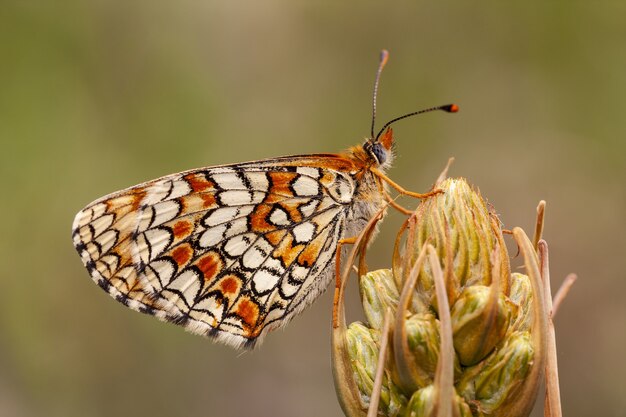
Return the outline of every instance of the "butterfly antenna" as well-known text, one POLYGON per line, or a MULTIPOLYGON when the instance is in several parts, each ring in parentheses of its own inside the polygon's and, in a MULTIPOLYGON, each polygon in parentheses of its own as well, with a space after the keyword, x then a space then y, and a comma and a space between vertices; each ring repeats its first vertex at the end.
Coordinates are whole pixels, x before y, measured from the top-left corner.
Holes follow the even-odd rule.
POLYGON ((388 60, 389 54, 387 50, 383 49, 381 52, 380 57, 378 69, 376 75, 374 86, 373 95, 372 115, 371 132, 371 138, 373 138, 374 134, 376 114, 377 96, 379 82, 382 71, 388 60))
POLYGON ((400 120, 413 116, 429 112, 440 110, 451 113, 455 113, 458 112, 459 108, 456 104, 448 104, 446 105, 438 106, 418 111, 412 112, 396 118, 386 123, 381 129, 375 137, 375 140, 377 140, 386 128, 392 124, 400 120))

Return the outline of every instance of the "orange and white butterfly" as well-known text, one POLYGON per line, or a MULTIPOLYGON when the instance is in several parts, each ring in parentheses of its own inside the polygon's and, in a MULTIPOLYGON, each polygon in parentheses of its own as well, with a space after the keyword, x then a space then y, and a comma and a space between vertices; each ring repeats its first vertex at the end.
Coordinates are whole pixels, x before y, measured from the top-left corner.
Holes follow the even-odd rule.
MULTIPOLYGON (((341 240, 359 235, 367 223, 391 198, 387 191, 387 183, 401 193, 422 197, 428 195, 407 192, 387 178, 384 173, 392 161, 393 134, 388 125, 403 118, 431 110, 458 111, 454 104, 406 114, 389 122, 374 136, 374 117, 372 123, 372 135, 364 143, 339 154, 320 154, 286 157, 197 169, 174 174, 128 188, 95 200, 76 215, 73 225, 73 242, 93 280, 115 299, 130 308, 184 326, 191 332, 211 337, 234 347, 253 347, 268 331, 285 325, 324 291, 334 275, 335 257, 341 240)), ((388 55, 384 50, 376 76, 374 92, 374 116, 378 80, 388 55)))

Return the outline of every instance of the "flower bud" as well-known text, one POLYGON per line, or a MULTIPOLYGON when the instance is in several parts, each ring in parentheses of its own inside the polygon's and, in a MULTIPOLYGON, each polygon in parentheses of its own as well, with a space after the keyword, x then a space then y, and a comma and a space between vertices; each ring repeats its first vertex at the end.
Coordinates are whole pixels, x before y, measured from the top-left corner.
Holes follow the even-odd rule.
POLYGON ((399 297, 399 293, 394 280, 390 269, 382 269, 367 273, 360 278, 360 289, 364 313, 371 328, 381 330, 383 323, 385 313, 389 307, 395 312, 399 297))
MULTIPOLYGON (((358 388, 362 403, 367 407, 369 403, 374 383, 379 351, 379 345, 380 331, 368 329, 363 323, 355 322, 349 325, 346 334, 347 349, 350 357, 355 381, 358 388)), ((385 413, 386 416, 394 416, 398 415, 406 403, 406 399, 392 381, 390 377, 390 372, 385 370, 380 398, 379 410, 385 413)))
MULTIPOLYGON (((408 403, 405 417, 435 417, 437 414, 436 406, 438 405, 439 398, 437 395, 435 386, 430 385, 415 392, 408 403)), ((473 417, 470 408, 463 398, 455 394, 454 396, 453 415, 460 417, 473 417)))
MULTIPOLYGON (((464 179, 448 179, 437 185, 444 193, 424 201, 417 209, 417 229, 415 235, 415 259, 421 247, 428 241, 435 247, 443 266, 449 300, 452 305, 464 287, 475 285, 491 285, 494 279, 499 280, 500 288, 504 294, 508 294, 510 269, 508 256, 497 217, 491 212, 479 194, 473 190, 464 179), (497 269, 493 267, 492 256, 494 250, 499 252, 497 269), (499 271, 498 276, 492 276, 494 271, 499 271)), ((418 291, 432 294, 432 276, 428 267, 424 267, 418 291)))
POLYGON ((533 362, 534 352, 530 334, 526 332, 516 332, 508 336, 503 346, 481 364, 467 370, 457 386, 458 391, 465 399, 476 403, 478 410, 487 415, 499 416, 498 410, 507 400, 515 401, 516 389, 521 386, 533 362))
POLYGON ((520 273, 513 273, 511 276, 511 292, 509 298, 518 307, 518 313, 514 316, 514 320, 511 324, 510 329, 512 331, 527 331, 530 329, 533 319, 533 308, 532 285, 528 276, 520 273))
POLYGON ((451 315, 454 345, 460 361, 465 366, 473 365, 486 357, 503 338, 507 331, 514 307, 502 294, 491 294, 496 288, 476 285, 466 288, 461 294, 452 308, 451 315))
POLYGON ((414 364, 415 374, 420 379, 416 382, 418 386, 423 387, 431 383, 436 369, 440 349, 439 326, 434 315, 430 314, 414 314, 405 321, 406 335, 408 342, 409 353, 414 364))

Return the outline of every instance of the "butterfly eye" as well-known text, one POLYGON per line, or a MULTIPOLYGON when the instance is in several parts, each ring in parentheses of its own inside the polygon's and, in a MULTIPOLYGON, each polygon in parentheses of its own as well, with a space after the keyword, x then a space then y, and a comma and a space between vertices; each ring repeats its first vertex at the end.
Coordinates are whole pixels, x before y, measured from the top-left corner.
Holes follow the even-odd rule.
POLYGON ((375 157, 379 164, 381 165, 385 163, 387 159, 387 150, 384 149, 381 143, 377 142, 375 142, 372 146, 370 150, 371 154, 375 157))

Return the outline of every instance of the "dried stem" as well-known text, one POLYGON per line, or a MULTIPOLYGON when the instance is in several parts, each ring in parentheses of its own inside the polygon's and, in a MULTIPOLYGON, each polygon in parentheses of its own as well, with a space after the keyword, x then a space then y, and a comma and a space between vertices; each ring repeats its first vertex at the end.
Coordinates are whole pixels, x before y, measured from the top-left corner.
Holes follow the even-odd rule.
POLYGON ((425 245, 420 252, 418 257, 412 268, 408 277, 405 282, 397 305, 393 336, 394 352, 394 358, 397 366, 398 378, 402 387, 405 392, 413 392, 420 388, 416 382, 422 379, 419 376, 414 363, 406 360, 409 356, 408 338, 406 334, 406 322, 405 317, 409 304, 414 292, 415 285, 426 256, 427 246, 425 245))
POLYGON ((544 227, 545 210, 546 204, 545 200, 541 200, 537 207, 537 213, 535 229, 533 240, 533 246, 537 251, 538 246, 538 242, 542 239, 542 235, 544 227))
POLYGON ((553 299, 552 313, 551 315, 553 320, 561 304, 569 292, 571 288, 577 279, 577 274, 572 273, 567 275, 564 281, 557 292, 553 299))
POLYGON ((374 383, 373 385, 367 417, 376 417, 378 413, 378 407, 382 386, 383 379, 385 368, 386 357, 389 334, 391 326, 391 320, 392 312, 388 307, 387 309, 381 334, 379 353, 375 377, 374 383))
POLYGON ((546 337, 546 363, 545 367, 546 393, 544 408, 544 417, 561 417, 562 415, 558 374, 558 368, 556 347, 555 332, 551 314, 552 308, 552 300, 550 284, 549 264, 548 245, 543 239, 538 242, 538 247, 545 298, 546 308, 548 312, 548 327, 546 337))
POLYGON ((514 409, 502 410, 502 415, 513 416, 525 416, 529 414, 534 404, 539 384, 544 372, 546 351, 548 319, 543 285, 536 252, 526 234, 520 227, 513 228, 513 235, 523 257, 527 274, 531 281, 533 297, 533 318, 532 331, 533 345, 535 350, 533 365, 522 386, 516 397, 517 401, 514 409))
POLYGON ((450 311, 445 285, 443 272, 435 249, 432 245, 427 244, 430 266, 432 271, 437 299, 440 327, 441 349, 434 380, 434 384, 437 389, 437 411, 434 417, 452 417, 452 406, 454 402, 454 352, 450 311))
POLYGON ((440 183, 447 179, 447 175, 450 167, 452 163, 453 163, 455 159, 454 157, 450 157, 448 160, 446 165, 443 170, 438 177, 435 182, 435 187, 440 183))

